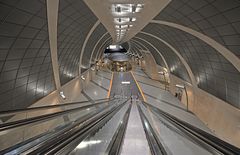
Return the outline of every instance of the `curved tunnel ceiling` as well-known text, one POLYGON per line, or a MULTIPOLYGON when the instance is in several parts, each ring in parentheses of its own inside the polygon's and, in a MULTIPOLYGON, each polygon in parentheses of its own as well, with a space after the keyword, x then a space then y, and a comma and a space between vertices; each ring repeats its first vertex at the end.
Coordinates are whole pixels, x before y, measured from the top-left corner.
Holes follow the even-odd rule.
POLYGON ((170 1, 171 0, 85 0, 86 3, 89 7, 95 14, 103 24, 111 35, 114 43, 122 43, 127 41, 133 37, 136 34, 166 6, 170 1), (120 38, 117 37, 117 30, 121 29, 121 27, 115 27, 120 25, 123 28, 123 26, 127 26, 126 30, 124 27, 124 30, 128 32, 124 32, 124 36, 120 38), (137 9, 139 4, 139 12, 137 9), (120 7, 117 6, 119 5, 120 7))
MULTIPOLYGON (((157 63, 164 67, 164 59, 165 60, 172 74, 186 81, 192 82, 191 72, 199 88, 227 102, 235 107, 240 108, 240 75, 239 70, 240 58, 240 1, 236 0, 174 0, 170 1, 146 0, 137 0, 133 3, 138 3, 145 4, 142 14, 136 21, 137 25, 133 26, 121 42, 129 49, 129 52, 144 56, 143 50, 149 50, 155 58, 157 63), (229 59, 229 53, 220 53, 227 50, 218 51, 221 47, 216 49, 216 44, 207 43, 197 36, 179 28, 161 24, 161 22, 167 22, 183 26, 206 36, 212 39, 225 48, 233 55, 235 59, 229 59), (164 3, 161 6, 155 5, 151 8, 146 7, 160 2, 164 3), (163 43, 158 38, 164 40, 167 44, 163 43), (169 44, 175 51, 168 47, 169 44), (188 69, 184 63, 187 63, 188 69)), ((16 108, 24 108, 28 106, 57 89, 56 84, 56 79, 54 73, 57 70, 53 66, 51 51, 53 51, 53 46, 49 41, 49 29, 48 16, 51 14, 47 11, 48 5, 46 0, 21 0, 17 1, 1 0, 0 5, 1 14, 0 33, 0 109, 6 110, 16 108)), ((113 20, 109 15, 103 16, 99 13, 100 9, 91 7, 104 1, 100 0, 86 0, 85 2, 81 0, 51 0, 57 2, 59 1, 56 27, 57 31, 56 38, 57 43, 55 46, 57 53, 56 63, 59 71, 59 83, 62 86, 78 76, 87 69, 100 58, 105 48, 109 45, 116 42, 116 37, 113 20), (101 22, 94 28, 99 19, 101 22), (85 40, 86 42, 85 47, 83 48, 85 40)), ((113 3, 113 0, 106 0, 99 7, 107 7, 113 3), (106 3, 108 6, 101 6, 106 3)), ((134 1, 126 0, 118 0, 117 2, 126 4, 134 1)))
MULTIPOLYGON (((154 20, 169 21, 188 27, 210 37, 231 51, 238 59, 233 59, 236 61, 230 61, 221 54, 222 51, 218 51, 210 45, 197 37, 192 35, 177 28, 175 28, 165 25, 154 23, 150 23, 141 31, 148 33, 164 40, 175 48, 187 62, 191 69, 197 82, 198 87, 215 96, 227 102, 236 107, 240 107, 240 79, 239 68, 235 68, 235 64, 239 64, 239 51, 240 35, 239 36, 240 29, 239 24, 240 18, 238 15, 240 12, 240 1, 233 0, 226 2, 218 1, 193 0, 186 2, 174 0, 168 6, 155 17, 154 20)), ((156 39, 147 37, 140 33, 136 35, 150 42, 159 49, 160 42, 156 43, 156 39)), ((187 75, 181 69, 177 69, 176 71, 185 75, 174 74, 179 77, 186 80, 187 75)), ((165 49, 162 54, 167 51, 165 49)), ((166 60, 167 56, 165 56, 166 60)))

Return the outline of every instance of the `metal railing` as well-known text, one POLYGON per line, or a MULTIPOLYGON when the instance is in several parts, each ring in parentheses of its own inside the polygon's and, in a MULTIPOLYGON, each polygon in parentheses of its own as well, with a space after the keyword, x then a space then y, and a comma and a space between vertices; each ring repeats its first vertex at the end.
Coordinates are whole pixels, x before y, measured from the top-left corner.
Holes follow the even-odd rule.
MULTIPOLYGON (((36 111, 40 110, 44 110, 48 109, 57 108, 69 106, 83 104, 83 103, 87 103, 90 101, 82 101, 80 102, 74 102, 61 104, 49 105, 43 106, 33 107, 22 109, 16 109, 12 110, 0 111, 0 117, 4 117, 6 116, 19 114, 23 113, 36 111)), ((102 101, 110 101, 114 99, 112 98, 104 98, 102 99, 94 100, 95 103, 102 101)))
POLYGON ((114 134, 112 139, 105 152, 105 155, 116 155, 120 154, 121 150, 121 145, 122 147, 123 140, 127 126, 130 113, 132 105, 133 104, 130 104, 127 111, 126 112, 117 129, 114 134))
POLYGON ((221 154, 234 155, 239 155, 240 153, 240 149, 224 141, 219 138, 200 129, 184 121, 183 121, 176 117, 168 113, 167 113, 160 109, 146 102, 142 102, 145 104, 141 104, 144 106, 148 108, 155 116, 164 118, 166 120, 176 127, 183 133, 197 143, 213 153, 221 154))
POLYGON ((167 155, 167 153, 165 149, 162 144, 158 138, 156 133, 154 129, 150 124, 147 118, 143 112, 140 106, 138 104, 138 109, 141 119, 148 142, 150 149, 152 153, 152 155, 167 155))
MULTIPOLYGON (((85 137, 89 130, 93 131, 93 127, 104 119, 106 124, 106 116, 108 121, 112 117, 108 116, 121 107, 121 106, 128 101, 126 100, 122 103, 117 102, 116 104, 105 104, 110 100, 102 101, 106 99, 96 100, 97 103, 76 108, 50 114, 34 117, 29 119, 25 119, 8 123, 0 124, 0 133, 5 130, 14 129, 22 126, 35 124, 44 121, 48 121, 56 117, 60 117, 78 111, 85 110, 91 107, 98 107, 101 105, 105 105, 98 109, 93 112, 91 112, 76 120, 67 124, 57 127, 53 130, 49 132, 43 133, 35 136, 22 142, 0 151, 0 154, 7 154, 5 153, 15 154, 28 153, 33 154, 45 151, 45 153, 51 151, 49 152, 54 152, 57 150, 63 150, 66 146, 73 142, 73 139, 69 137, 76 137, 76 133, 80 137, 84 132, 85 137), (53 144, 58 144, 53 150, 53 144), (66 143, 67 145, 62 145, 66 143), (72 141, 69 140, 72 139, 72 141)), ((48 107, 50 108, 55 107, 55 105, 51 106, 37 107, 30 110, 44 109, 48 107)), ((17 110, 17 112, 21 112, 26 110, 17 110)), ((57 106, 67 106, 63 104, 57 106)), ((115 101, 115 99, 111 99, 111 101, 115 101)), ((67 147, 68 152, 70 147, 67 147)), ((69 146, 73 146, 72 144, 69 146)), ((11 112, 15 113, 14 111, 11 112)))

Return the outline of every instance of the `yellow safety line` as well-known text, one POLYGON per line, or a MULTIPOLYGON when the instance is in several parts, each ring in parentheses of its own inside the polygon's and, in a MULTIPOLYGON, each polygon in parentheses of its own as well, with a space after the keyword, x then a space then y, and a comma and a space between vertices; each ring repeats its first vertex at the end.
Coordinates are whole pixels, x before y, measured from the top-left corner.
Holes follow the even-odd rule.
POLYGON ((114 73, 112 71, 111 81, 110 82, 110 86, 108 92, 107 98, 110 98, 110 96, 112 85, 113 77, 114 73))
POLYGON ((143 98, 144 102, 146 102, 146 99, 141 88, 138 83, 131 70, 130 72, 132 75, 137 86, 143 98))

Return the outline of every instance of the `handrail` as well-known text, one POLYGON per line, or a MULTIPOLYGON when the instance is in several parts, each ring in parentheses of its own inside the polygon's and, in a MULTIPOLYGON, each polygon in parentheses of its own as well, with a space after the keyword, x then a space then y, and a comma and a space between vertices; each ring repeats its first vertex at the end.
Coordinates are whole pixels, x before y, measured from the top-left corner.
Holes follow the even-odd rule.
POLYGON ((200 129, 186 122, 181 120, 174 116, 170 114, 165 112, 158 108, 146 102, 143 103, 146 103, 142 105, 146 106, 147 105, 151 108, 157 113, 155 113, 154 114, 158 113, 170 122, 183 131, 186 131, 190 136, 190 134, 193 135, 200 140, 217 150, 225 154, 237 155, 240 153, 240 149, 235 146, 224 141, 219 138, 200 129))
POLYGON ((95 132, 102 126, 110 119, 111 119, 114 114, 122 107, 126 104, 127 100, 122 103, 117 105, 117 104, 103 112, 96 114, 94 118, 91 118, 82 124, 76 126, 69 130, 65 133, 60 136, 50 140, 39 147, 29 152, 27 152, 31 155, 40 154, 67 154, 81 142, 86 136, 95 132))
POLYGON ((84 106, 76 108, 63 111, 43 115, 30 118, 19 120, 11 122, 0 124, 0 131, 2 131, 18 127, 31 124, 39 122, 46 121, 53 118, 60 116, 61 116, 68 113, 72 113, 76 111, 81 110, 88 108, 108 102, 109 101, 104 101, 94 104, 84 106))
POLYGON ((167 155, 167 153, 163 145, 158 138, 156 132, 152 127, 149 121, 143 112, 140 106, 141 105, 138 105, 138 109, 142 123, 145 131, 149 146, 150 146, 150 149, 153 155, 167 155))
MULTIPOLYGON (((89 102, 91 101, 82 101, 80 102, 74 102, 61 104, 51 105, 44 106, 34 107, 22 109, 16 109, 12 110, 0 111, 0 117, 8 116, 11 115, 19 113, 29 112, 30 111, 34 111, 48 109, 54 108, 67 106, 71 106, 76 104, 80 104, 89 102)), ((94 102, 96 102, 104 100, 108 100, 110 101, 115 99, 109 98, 104 98, 102 99, 94 100, 94 102)))
POLYGON ((126 130, 129 118, 131 109, 132 107, 132 103, 128 108, 123 117, 122 120, 119 125, 117 129, 112 138, 112 139, 105 152, 105 155, 114 155, 112 154, 116 155, 120 154, 121 148, 121 146, 123 142, 123 140, 126 130))
MULTIPOLYGON (((57 137, 62 135, 69 130, 74 127, 84 122, 92 117, 93 117, 102 110, 106 108, 104 107, 92 113, 89 113, 80 118, 73 122, 68 124, 69 125, 65 125, 62 127, 61 128, 57 127, 51 131, 46 133, 41 134, 27 140, 10 147, 0 151, 0 154, 7 154, 5 153, 13 154, 17 154, 14 152, 17 152, 19 154, 21 154, 26 151, 33 148, 33 147, 37 147, 35 146, 40 144, 38 143, 45 143, 45 141, 50 140, 55 138, 53 137, 57 137), (47 136, 49 137, 44 137, 47 136)), ((108 106, 110 106, 109 104, 108 106)))

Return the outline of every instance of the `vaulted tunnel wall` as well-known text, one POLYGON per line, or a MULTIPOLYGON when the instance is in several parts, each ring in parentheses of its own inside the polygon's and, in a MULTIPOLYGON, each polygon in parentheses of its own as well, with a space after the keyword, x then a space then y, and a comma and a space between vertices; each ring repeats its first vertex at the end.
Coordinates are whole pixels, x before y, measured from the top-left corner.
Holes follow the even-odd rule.
MULTIPOLYGON (((152 22, 151 22, 141 31, 147 33, 148 33, 162 39, 172 45, 186 61, 194 75, 198 87, 203 90, 219 98, 235 107, 240 108, 240 77, 239 68, 234 67, 240 62, 240 58, 230 62, 224 55, 206 42, 193 35, 174 27, 169 26, 152 22)), ((239 36, 240 29, 239 25, 240 21, 240 16, 237 15, 240 13, 240 2, 236 0, 224 1, 220 0, 216 1, 196 0, 187 1, 179 0, 173 0, 167 7, 154 18, 155 21, 165 21, 174 23, 185 26, 211 38, 222 45, 239 58, 240 52, 240 34, 239 36)), ((174 71, 170 70, 173 74, 186 81, 190 81, 184 67, 179 63, 177 63, 177 57, 172 55, 162 44, 161 42, 140 32, 135 36, 137 36, 153 44, 164 56, 168 63, 174 71), (174 62, 178 65, 173 65, 174 62)), ((155 50, 151 49, 153 55, 158 59, 157 61, 159 65, 163 65, 157 55, 155 50)), ((140 42, 146 46, 150 46, 142 41, 140 42)))
MULTIPOLYGON (((26 0, 14 1, 2 0, 0 3, 1 16, 0 17, 1 22, 0 25, 0 89, 1 87, 0 96, 0 110, 5 110, 22 108, 26 108, 40 99, 45 96, 56 90, 51 59, 51 50, 49 40, 47 4, 45 0, 26 0)), ((74 79, 78 77, 80 64, 80 56, 84 42, 89 32, 97 21, 96 17, 83 1, 75 0, 59 0, 58 12, 57 31, 57 61, 59 72, 60 81, 59 82, 62 86, 74 79)), ((108 34, 99 42, 94 51, 93 48, 103 33, 106 33, 106 29, 100 23, 91 35, 88 41, 84 51, 82 64, 89 67, 90 63, 90 57, 92 54, 92 59, 94 60, 98 51, 100 45, 102 50, 112 42, 109 41, 103 45, 101 43, 111 36, 108 34)))

